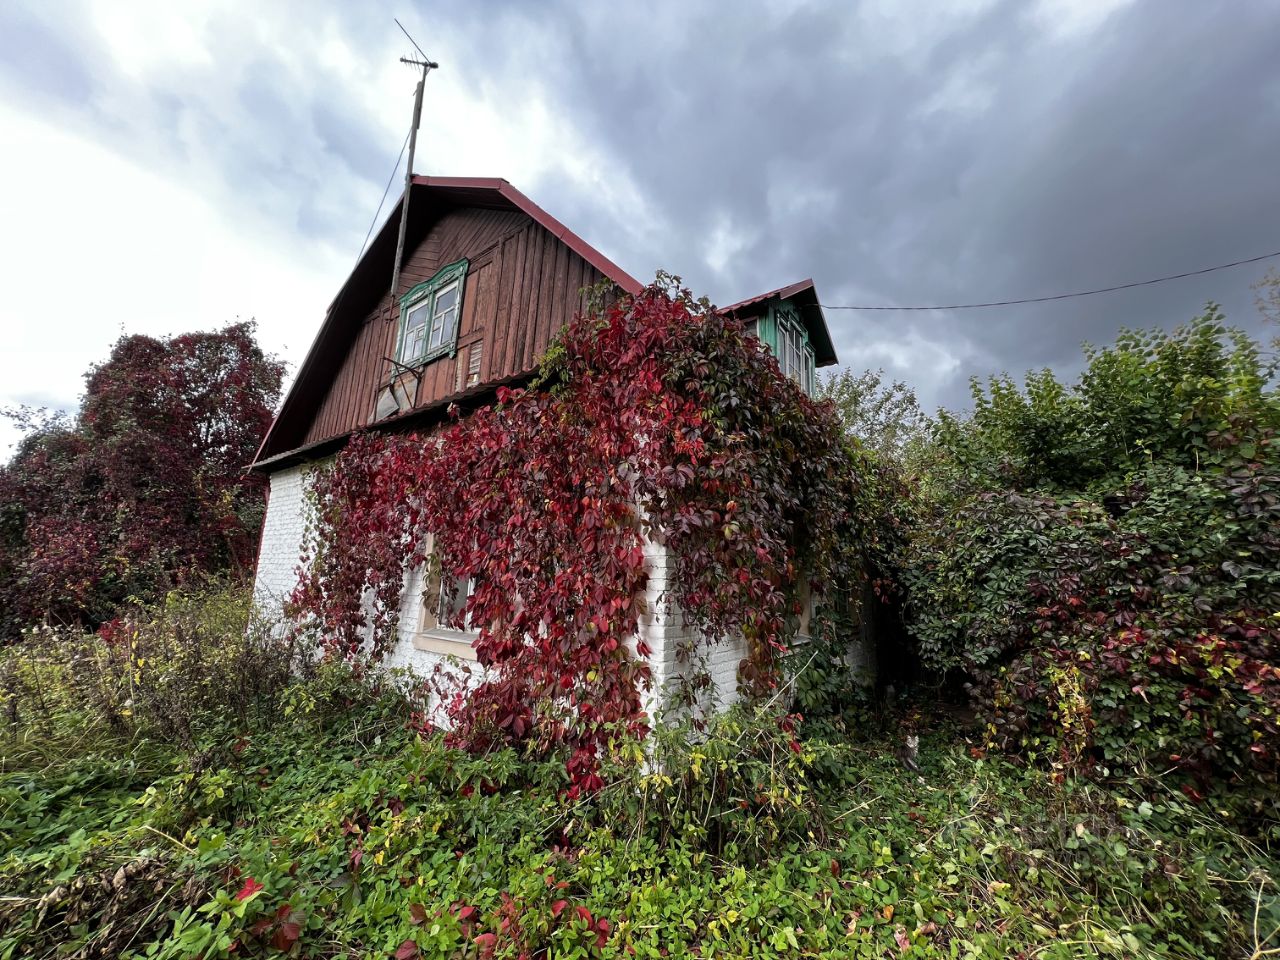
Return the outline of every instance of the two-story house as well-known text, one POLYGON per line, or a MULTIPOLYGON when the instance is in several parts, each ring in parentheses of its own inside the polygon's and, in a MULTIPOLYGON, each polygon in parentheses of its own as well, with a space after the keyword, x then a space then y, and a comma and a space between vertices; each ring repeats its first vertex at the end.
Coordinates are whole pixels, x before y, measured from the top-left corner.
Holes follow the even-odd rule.
MULTIPOLYGON (((642 285, 504 180, 491 178, 418 177, 413 179, 399 289, 390 291, 400 217, 397 205, 339 291, 251 468, 269 477, 270 491, 254 587, 260 604, 277 606, 294 588, 306 522, 304 491, 308 469, 334 456, 354 432, 366 429, 427 431, 444 420, 452 403, 466 410, 491 402, 498 387, 527 384, 556 332, 585 306, 586 290, 604 281, 616 295, 639 293, 642 285)), ((774 352, 784 373, 812 393, 816 368, 837 362, 812 281, 805 280, 723 308, 741 318, 774 352)), ((468 633, 441 628, 441 605, 451 602, 450 593, 412 573, 407 579, 393 664, 427 672, 443 657, 474 658, 468 633)), ((681 628, 678 614, 661 609, 667 564, 662 547, 650 544, 649 612, 640 626, 651 649, 654 684, 658 689, 677 669, 673 650, 681 628)), ((742 650, 727 642, 715 648, 710 666, 721 699, 732 699, 742 650)))

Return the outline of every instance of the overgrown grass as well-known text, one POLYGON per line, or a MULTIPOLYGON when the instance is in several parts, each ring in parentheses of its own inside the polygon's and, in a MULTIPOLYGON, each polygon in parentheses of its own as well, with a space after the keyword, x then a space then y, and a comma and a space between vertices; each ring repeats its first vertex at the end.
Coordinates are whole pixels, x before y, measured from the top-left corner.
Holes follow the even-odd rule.
POLYGON ((242 957, 270 956, 531 957, 1256 957, 1280 946, 1274 828, 1245 800, 1224 792, 1198 803, 1143 772, 1106 783, 1053 779, 983 755, 955 729, 937 728, 922 735, 919 774, 909 772, 875 739, 822 740, 773 715, 731 714, 691 745, 681 731, 668 731, 645 749, 620 743, 602 792, 588 801, 565 803, 563 762, 500 752, 472 758, 410 728, 412 705, 390 687, 328 669, 257 691, 252 710, 220 715, 209 691, 185 741, 161 738, 145 717, 123 728, 95 721, 92 706, 64 700, 55 715, 9 725, 0 744, 0 958, 65 956, 242 957))

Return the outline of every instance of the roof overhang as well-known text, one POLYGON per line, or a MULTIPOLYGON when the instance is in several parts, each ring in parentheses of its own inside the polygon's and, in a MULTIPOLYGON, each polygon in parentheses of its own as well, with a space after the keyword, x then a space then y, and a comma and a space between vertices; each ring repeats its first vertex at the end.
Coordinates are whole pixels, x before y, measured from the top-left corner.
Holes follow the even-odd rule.
POLYGON ((749 318, 765 314, 770 306, 790 299, 798 308, 815 354, 815 366, 822 367, 837 364, 838 360, 821 305, 812 279, 805 279, 722 308, 719 312, 741 318, 749 318))
MULTIPOLYGON (((309 422, 308 407, 319 403, 333 371, 335 356, 346 348, 345 328, 389 290, 404 196, 403 192, 327 309, 325 318, 303 361, 279 411, 255 455, 252 468, 260 468, 299 448, 299 441, 309 422)), ((411 237, 421 237, 443 210, 461 207, 520 210, 540 225, 629 295, 640 293, 642 284, 510 184, 506 179, 414 176, 411 185, 408 228, 411 237)))

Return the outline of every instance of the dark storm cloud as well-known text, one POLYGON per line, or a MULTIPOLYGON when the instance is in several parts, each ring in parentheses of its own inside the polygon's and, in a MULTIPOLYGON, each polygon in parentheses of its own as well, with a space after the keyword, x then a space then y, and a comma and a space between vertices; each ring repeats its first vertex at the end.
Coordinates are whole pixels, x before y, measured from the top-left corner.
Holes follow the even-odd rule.
MULTIPOLYGON (((560 58, 554 86, 575 117, 607 144, 674 231, 660 259, 724 299, 811 274, 827 303, 946 303, 1040 295, 1158 276, 1280 249, 1280 8, 1268 3, 1213 5, 1150 2, 1120 9, 1093 31, 1062 37, 1029 15, 1027 4, 999 4, 956 24, 921 48, 882 55, 873 29, 853 16, 811 9, 771 18, 732 16, 700 6, 692 18, 670 9, 678 28, 606 47, 601 23, 581 23, 573 56, 560 58), (703 257, 717 217, 753 238, 721 275, 709 269, 703 257), (820 202, 789 209, 785 199, 813 194, 820 202)), ((897 372, 916 380, 924 397, 960 403, 969 375, 1050 365, 1070 373, 1078 362, 1080 341, 1108 342, 1120 326, 1174 325, 1194 315, 1209 298, 1224 303, 1232 322, 1257 328, 1249 285, 1266 267, 1255 267, 1109 296, 1038 306, 931 314, 828 313, 841 358, 855 367, 896 355, 897 372), (906 346, 918 337, 961 361, 952 373, 926 369, 937 357, 924 348, 917 368, 906 346)))
MULTIPOLYGON (((826 303, 947 303, 1049 294, 1179 272, 1280 248, 1280 7, 1271 0, 1239 0, 1228 5, 1148 0, 1130 4, 1082 30, 1020 2, 995 2, 963 13, 956 4, 818 4, 790 7, 719 3, 470 5, 428 3, 398 13, 459 83, 502 114, 526 110, 535 91, 598 161, 600 181, 638 194, 644 223, 566 175, 519 187, 642 279, 662 265, 722 303, 812 275, 826 303)), ((0 35, 0 83, 65 103, 94 97, 99 122, 156 144, 158 130, 203 129, 200 164, 222 170, 226 191, 247 205, 273 195, 292 195, 302 227, 350 248, 368 223, 369 191, 353 192, 346 207, 306 199, 340 176, 381 187, 398 140, 364 116, 351 92, 290 60, 249 31, 225 25, 206 40, 218 61, 242 64, 230 78, 208 69, 172 77, 164 90, 131 90, 116 77, 15 66, 10 46, 38 41, 52 57, 102 61, 83 29, 69 34, 70 54, 29 22, 0 35), (221 82, 236 92, 237 107, 219 112, 183 95, 183 87, 221 82), (127 110, 104 107, 103 89, 124 99, 127 110), (291 162, 301 144, 308 160, 291 162)), ((853 367, 882 366, 915 383, 926 402, 964 403, 968 376, 1046 366, 1073 373, 1081 341, 1108 342, 1120 326, 1174 325, 1216 299, 1235 323, 1258 329, 1249 284, 1263 274, 1265 264, 1108 296, 997 310, 916 314, 828 312, 841 361, 853 367)), ((328 10, 356 55, 382 59, 399 40, 389 11, 328 10)), ((322 15, 300 16, 291 48, 317 42, 322 15)), ((162 149, 193 150, 179 140, 162 149)))

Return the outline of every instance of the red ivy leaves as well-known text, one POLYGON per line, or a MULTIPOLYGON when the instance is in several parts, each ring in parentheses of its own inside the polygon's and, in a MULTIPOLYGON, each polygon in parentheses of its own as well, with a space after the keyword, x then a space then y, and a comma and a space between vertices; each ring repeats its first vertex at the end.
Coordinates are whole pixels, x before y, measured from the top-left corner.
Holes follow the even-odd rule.
POLYGON ((377 657, 394 641, 406 569, 434 560, 456 580, 476 580, 460 618, 481 626, 474 645, 487 678, 452 706, 455 743, 482 751, 495 743, 533 740, 545 748, 568 747, 571 796, 599 788, 598 753, 619 730, 641 735, 648 729, 640 698, 650 681, 647 644, 635 642, 649 580, 646 541, 665 543, 674 564, 671 593, 686 622, 708 637, 745 636, 751 649, 739 672, 747 691, 767 691, 775 682, 803 562, 816 581, 828 578, 854 470, 831 408, 816 404, 779 373, 776 362, 738 323, 693 303, 687 293, 653 287, 594 316, 578 318, 563 331, 554 367, 546 371, 555 389, 497 391, 497 401, 431 437, 359 435, 315 482, 316 535, 293 600, 306 628, 316 629, 332 651, 354 656, 370 638, 377 657))

